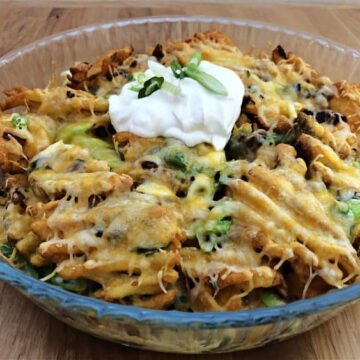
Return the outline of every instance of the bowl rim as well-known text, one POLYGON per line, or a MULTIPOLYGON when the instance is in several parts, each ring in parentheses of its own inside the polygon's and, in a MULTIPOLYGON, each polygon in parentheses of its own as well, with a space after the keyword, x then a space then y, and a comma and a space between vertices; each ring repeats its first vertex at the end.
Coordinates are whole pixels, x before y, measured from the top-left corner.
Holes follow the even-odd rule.
POLYGON ((188 22, 215 23, 240 26, 248 26, 253 28, 264 29, 274 32, 276 32, 301 38, 308 41, 312 41, 326 47, 332 48, 340 52, 349 53, 353 56, 360 59, 360 51, 336 41, 320 35, 316 35, 303 31, 299 31, 289 28, 276 25, 272 23, 248 19, 240 19, 228 17, 194 16, 186 16, 173 15, 169 16, 153 16, 137 17, 126 19, 121 19, 112 21, 89 24, 69 29, 41 38, 23 46, 12 50, 0 56, 0 67, 13 60, 17 57, 31 51, 35 48, 44 46, 49 42, 53 42, 59 40, 63 37, 68 36, 68 37, 75 36, 80 32, 90 32, 96 29, 102 28, 103 29, 110 28, 115 26, 120 27, 131 25, 140 25, 148 23, 163 23, 188 22))
MULTIPOLYGON (((355 301, 360 298, 360 283, 354 284, 342 289, 337 289, 316 297, 269 308, 259 308, 248 310, 224 312, 183 312, 175 310, 161 310, 147 309, 136 306, 116 304, 93 298, 69 292, 51 284, 33 278, 22 271, 11 266, 4 261, 0 261, 0 279, 8 283, 39 303, 46 303, 46 301, 56 301, 58 307, 91 311, 100 317, 127 319, 137 322, 144 322, 156 327, 168 326, 176 328, 194 326, 204 329, 233 327, 248 327, 295 319, 299 317, 318 314, 355 301)), ((122 27, 130 25, 139 25, 149 23, 199 22, 204 23, 215 23, 264 29, 275 32, 293 36, 318 43, 323 46, 335 49, 340 52, 347 53, 360 60, 360 52, 352 48, 323 37, 282 27, 269 23, 244 19, 220 17, 194 16, 153 16, 118 20, 82 26, 57 33, 43 38, 7 53, 0 57, 0 67, 31 51, 35 48, 46 46, 47 43, 59 41, 64 37, 76 36, 80 32, 90 32, 100 28, 122 27)))

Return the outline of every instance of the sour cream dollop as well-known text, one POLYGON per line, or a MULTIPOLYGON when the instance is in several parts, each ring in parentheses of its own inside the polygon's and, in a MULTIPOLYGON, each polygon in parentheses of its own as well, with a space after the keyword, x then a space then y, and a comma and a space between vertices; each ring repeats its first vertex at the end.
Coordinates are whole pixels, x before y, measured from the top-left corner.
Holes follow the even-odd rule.
POLYGON ((236 73, 231 70, 206 61, 200 61, 199 70, 211 75, 221 82, 227 90, 228 96, 218 95, 204 88, 199 82, 187 77, 181 80, 176 78, 171 69, 153 61, 148 61, 148 68, 145 73, 146 77, 163 76, 165 80, 179 88, 180 92, 175 94, 162 88, 151 94, 150 96, 138 99, 138 93, 131 89, 136 82, 131 82, 124 85, 119 94, 110 96, 109 101, 109 113, 112 124, 117 132, 127 131, 143 137, 155 137, 160 136, 177 138, 190 147, 204 142, 212 144, 217 151, 223 149, 230 137, 233 126, 239 116, 244 92, 243 83, 236 73))

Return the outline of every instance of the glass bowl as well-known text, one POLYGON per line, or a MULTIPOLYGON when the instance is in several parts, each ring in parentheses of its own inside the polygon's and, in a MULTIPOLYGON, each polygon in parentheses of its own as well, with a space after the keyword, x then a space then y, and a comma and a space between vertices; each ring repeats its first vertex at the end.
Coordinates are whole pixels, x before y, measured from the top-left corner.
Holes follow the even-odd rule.
MULTIPOLYGON (((103 301, 74 294, 32 278, 20 271, 0 261, 0 279, 9 283, 42 308, 67 324, 96 336, 123 344, 161 351, 184 353, 225 352, 233 351, 261 346, 272 341, 284 339, 312 328, 325 321, 356 301, 360 296, 360 283, 312 299, 302 300, 276 307, 234 312, 186 313, 175 311, 160 311, 108 303, 103 301)), ((0 71, 1 87, 5 88, 19 85, 32 86, 46 86, 55 65, 59 71, 68 67, 78 61, 88 61, 97 57, 103 51, 130 43, 134 46, 136 51, 145 51, 147 47, 171 39, 183 39, 198 31, 217 28, 228 34, 241 49, 248 49, 253 45, 259 50, 268 50, 280 43, 285 49, 295 52, 311 64, 320 72, 336 80, 345 79, 354 82, 360 82, 360 53, 325 39, 263 23, 251 21, 220 18, 188 17, 157 17, 124 20, 84 27, 57 34, 35 42, 0 58, 0 71)))

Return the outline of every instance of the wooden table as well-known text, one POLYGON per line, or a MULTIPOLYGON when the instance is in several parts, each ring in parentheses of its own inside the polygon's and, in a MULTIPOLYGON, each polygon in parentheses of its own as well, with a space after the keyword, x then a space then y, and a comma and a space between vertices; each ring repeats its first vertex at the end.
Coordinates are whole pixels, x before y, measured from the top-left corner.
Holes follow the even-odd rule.
MULTIPOLYGON (((79 0, 27 1, 12 0, 11 4, 0 0, 0 56, 11 50, 47 35, 85 24, 138 16, 183 14, 188 15, 213 15, 252 19, 276 23, 276 24, 321 35, 355 48, 360 49, 360 7, 339 5, 275 5, 267 4, 260 7, 256 5, 257 1, 241 3, 229 0, 209 0, 201 2, 188 0, 167 2, 161 1, 86 0, 87 8, 81 8, 85 3, 79 0)), ((8 285, 0 283, 0 359, 59 359, 63 360, 78 359, 134 359, 145 360, 202 359, 206 356, 186 356, 155 353, 128 348, 97 339, 68 327, 36 307, 8 285)), ((349 309, 334 319, 316 329, 287 341, 251 351, 212 356, 206 355, 210 360, 251 359, 353 359, 360 358, 360 342, 358 338, 358 330, 360 323, 360 303, 349 309)))

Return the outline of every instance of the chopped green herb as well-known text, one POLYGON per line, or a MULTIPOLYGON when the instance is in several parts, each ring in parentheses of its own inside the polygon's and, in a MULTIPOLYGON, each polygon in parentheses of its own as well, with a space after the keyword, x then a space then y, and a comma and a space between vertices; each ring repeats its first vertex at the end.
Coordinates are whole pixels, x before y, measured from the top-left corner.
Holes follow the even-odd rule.
POLYGON ((17 129, 21 130, 26 129, 30 122, 29 119, 24 116, 17 114, 13 114, 11 121, 12 125, 17 129))
POLYGON ((164 82, 164 77, 159 77, 155 76, 149 79, 150 80, 145 81, 143 88, 139 91, 138 96, 139 99, 142 98, 149 96, 156 91, 159 90, 164 82))
POLYGON ((249 70, 246 70, 246 74, 247 78, 250 78, 251 74, 249 70))
POLYGON ((280 299, 277 295, 271 292, 266 290, 262 290, 260 293, 260 297, 265 306, 270 307, 278 306, 284 304, 284 301, 280 299))

